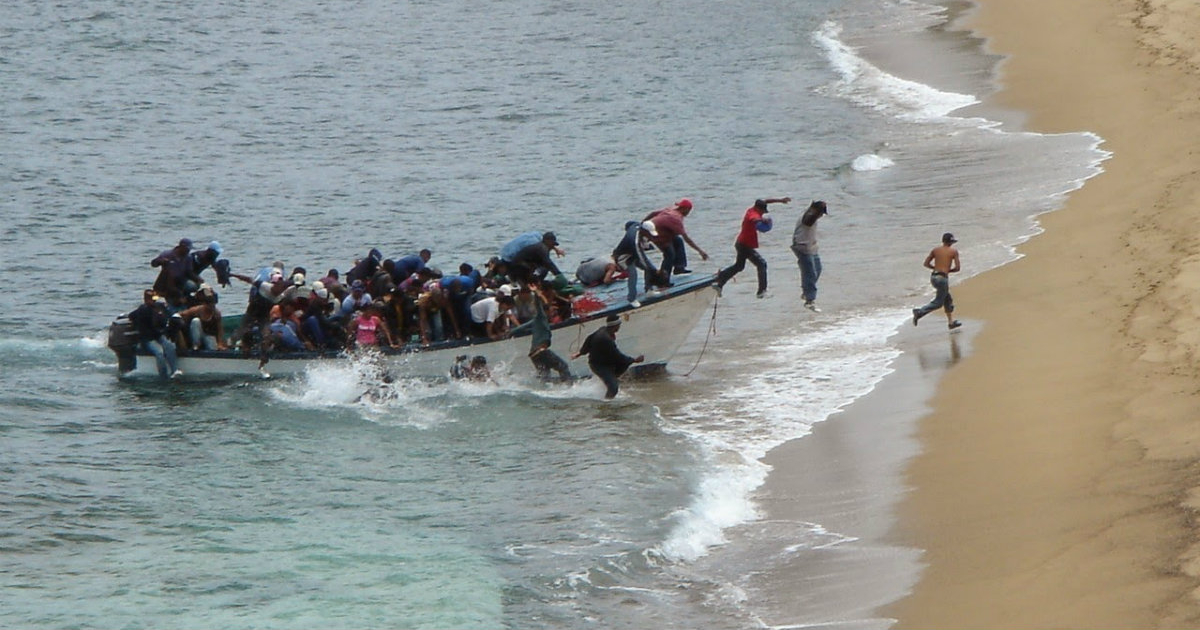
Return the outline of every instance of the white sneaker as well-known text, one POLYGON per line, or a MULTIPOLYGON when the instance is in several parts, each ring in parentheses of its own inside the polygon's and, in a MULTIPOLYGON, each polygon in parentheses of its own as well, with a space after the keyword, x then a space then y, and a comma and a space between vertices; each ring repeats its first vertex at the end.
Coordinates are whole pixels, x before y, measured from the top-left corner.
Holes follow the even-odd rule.
POLYGON ((183 376, 183 372, 181 370, 177 369, 171 374, 170 378, 173 379, 183 376))
POLYGON ((640 307, 641 303, 636 299, 629 302, 630 306, 635 309, 640 307))
POLYGON ((804 306, 809 310, 815 313, 820 313, 821 310, 814 302, 810 301, 809 302, 805 302, 804 306))

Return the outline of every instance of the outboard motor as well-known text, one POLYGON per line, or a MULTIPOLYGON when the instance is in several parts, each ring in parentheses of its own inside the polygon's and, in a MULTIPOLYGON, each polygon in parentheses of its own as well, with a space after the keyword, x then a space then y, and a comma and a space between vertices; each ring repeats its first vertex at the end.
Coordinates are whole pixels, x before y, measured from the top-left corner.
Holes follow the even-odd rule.
POLYGON ((137 332, 128 317, 127 313, 116 318, 110 325, 107 346, 117 355, 119 374, 125 374, 136 369, 137 361, 135 350, 137 342, 137 332))

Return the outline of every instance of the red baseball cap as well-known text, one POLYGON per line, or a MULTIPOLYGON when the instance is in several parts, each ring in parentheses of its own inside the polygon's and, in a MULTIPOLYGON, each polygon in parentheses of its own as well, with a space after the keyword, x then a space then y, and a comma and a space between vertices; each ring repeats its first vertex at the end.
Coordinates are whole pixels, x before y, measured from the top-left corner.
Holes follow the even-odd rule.
POLYGON ((688 210, 692 209, 693 205, 691 201, 687 197, 679 200, 676 204, 677 208, 688 210))

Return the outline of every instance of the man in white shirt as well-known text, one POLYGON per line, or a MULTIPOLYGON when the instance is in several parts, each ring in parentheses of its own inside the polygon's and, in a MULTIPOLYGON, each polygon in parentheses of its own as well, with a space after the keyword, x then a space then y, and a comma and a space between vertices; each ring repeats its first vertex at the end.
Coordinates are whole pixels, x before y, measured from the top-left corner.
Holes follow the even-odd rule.
POLYGON ((814 201, 796 222, 791 249, 796 256, 801 273, 802 292, 805 307, 814 312, 821 312, 815 303, 817 292, 817 285, 822 269, 817 242, 817 220, 828 214, 826 202, 822 201, 814 201))
POLYGON ((502 294, 481 299, 470 306, 470 310, 472 322, 471 327, 472 336, 494 339, 500 339, 508 332, 509 328, 518 324, 517 320, 511 311, 515 305, 513 297, 502 294))

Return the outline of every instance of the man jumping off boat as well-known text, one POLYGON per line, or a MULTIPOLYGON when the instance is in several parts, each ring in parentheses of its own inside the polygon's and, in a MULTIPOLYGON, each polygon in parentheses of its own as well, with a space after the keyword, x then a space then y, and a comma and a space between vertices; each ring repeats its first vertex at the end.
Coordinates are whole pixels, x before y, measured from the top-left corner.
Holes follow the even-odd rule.
POLYGON ((961 322, 953 318, 953 313, 955 306, 949 290, 949 274, 960 271, 960 264, 959 253, 953 245, 957 240, 952 233, 947 232, 942 235, 942 244, 932 249, 924 261, 924 266, 932 270, 930 281, 936 291, 934 299, 924 306, 912 310, 914 327, 924 315, 943 307, 949 324, 948 328, 952 330, 961 326, 961 322))
POLYGON ((752 206, 745 211, 739 233, 735 240, 736 259, 734 264, 723 269, 718 273, 715 288, 720 296, 724 286, 731 278, 745 269, 747 259, 757 268, 757 289, 756 296, 761 299, 767 295, 767 263, 757 251, 758 245, 758 233, 769 231, 773 225, 773 221, 768 212, 768 205, 774 203, 789 204, 791 197, 757 199, 752 206))

